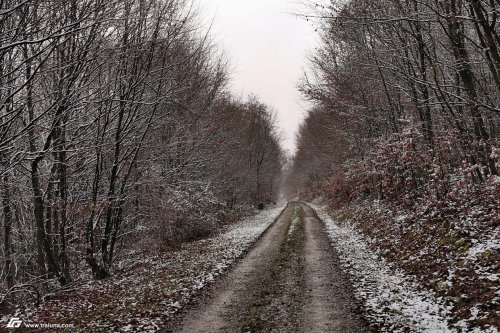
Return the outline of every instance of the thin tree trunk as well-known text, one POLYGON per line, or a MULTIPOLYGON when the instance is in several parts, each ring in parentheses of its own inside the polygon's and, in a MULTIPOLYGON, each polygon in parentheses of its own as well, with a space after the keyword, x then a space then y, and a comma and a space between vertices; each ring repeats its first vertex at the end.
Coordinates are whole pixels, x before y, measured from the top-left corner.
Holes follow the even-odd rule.
POLYGON ((9 181, 9 176, 8 172, 5 172, 2 178, 2 205, 3 211, 4 233, 4 247, 6 276, 6 280, 8 288, 12 287, 14 284, 14 271, 13 267, 14 263, 12 259, 13 253, 13 245, 11 241, 11 236, 13 219, 13 215, 11 201, 10 185, 9 181))

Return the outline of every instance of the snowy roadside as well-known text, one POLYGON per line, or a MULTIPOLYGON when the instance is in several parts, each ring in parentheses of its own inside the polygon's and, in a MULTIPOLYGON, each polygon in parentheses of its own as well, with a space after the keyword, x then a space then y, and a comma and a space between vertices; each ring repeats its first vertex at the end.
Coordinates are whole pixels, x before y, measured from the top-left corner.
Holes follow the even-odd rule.
MULTIPOLYGON (((11 315, 29 323, 61 323, 74 325, 73 332, 156 332, 193 298, 199 291, 221 274, 252 245, 261 234, 274 222, 285 206, 279 205, 254 216, 246 218, 228 227, 225 232, 212 238, 182 245, 180 250, 165 254, 149 255, 138 253, 132 253, 118 265, 127 273, 104 281, 90 281, 71 292, 63 293, 52 298, 37 308, 19 311, 11 315)), ((11 316, 0 317, 0 328, 4 326, 11 316)))
POLYGON ((349 223, 344 221, 341 225, 332 220, 323 208, 311 204, 320 218, 324 221, 326 230, 334 247, 338 252, 343 266, 352 277, 355 296, 363 302, 368 320, 376 325, 381 331, 396 332, 476 332, 498 333, 497 329, 493 328, 482 330, 477 328, 472 331, 466 329, 464 323, 460 323, 451 328, 449 326, 449 316, 451 308, 445 304, 443 298, 437 297, 433 291, 424 290, 420 286, 401 270, 392 268, 388 262, 376 254, 369 248, 367 240, 349 223))

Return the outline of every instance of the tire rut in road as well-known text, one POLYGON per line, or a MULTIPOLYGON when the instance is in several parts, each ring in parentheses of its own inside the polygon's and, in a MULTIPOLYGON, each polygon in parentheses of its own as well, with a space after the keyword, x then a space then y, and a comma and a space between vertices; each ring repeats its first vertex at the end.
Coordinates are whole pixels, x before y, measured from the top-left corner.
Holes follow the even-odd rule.
POLYGON ((268 282, 273 266, 280 256, 280 245, 286 240, 289 223, 293 213, 293 205, 289 204, 275 222, 236 267, 223 278, 214 289, 211 297, 203 301, 193 309, 187 313, 181 327, 173 328, 173 331, 190 333, 203 332, 241 332, 243 325, 248 322, 248 316, 251 312, 254 305, 258 303, 262 290, 268 282))
POLYGON ((369 331, 365 321, 361 319, 359 307, 354 298, 348 276, 342 271, 339 259, 334 251, 324 230, 324 226, 313 209, 309 205, 302 204, 304 212, 305 237, 307 246, 305 247, 306 285, 306 295, 304 313, 304 321, 303 332, 314 333, 328 332, 333 333, 357 333, 369 331))

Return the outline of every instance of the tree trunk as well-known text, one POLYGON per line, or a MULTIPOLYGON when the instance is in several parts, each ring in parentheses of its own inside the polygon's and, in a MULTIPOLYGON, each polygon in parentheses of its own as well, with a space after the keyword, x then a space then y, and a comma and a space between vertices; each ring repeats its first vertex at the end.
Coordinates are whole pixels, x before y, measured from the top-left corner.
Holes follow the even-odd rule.
POLYGON ((8 289, 14 285, 14 263, 12 259, 13 253, 13 245, 11 241, 11 233, 12 229, 13 217, 11 202, 10 185, 9 180, 9 176, 6 170, 2 178, 2 183, 3 187, 2 194, 2 207, 3 211, 4 233, 4 243, 5 265, 6 273, 5 271, 7 285, 8 289))
POLYGON ((469 55, 465 45, 464 37, 461 31, 461 24, 459 21, 456 7, 455 0, 451 0, 447 9, 449 16, 448 22, 449 34, 451 41, 454 55, 457 66, 457 71, 464 86, 469 99, 468 103, 471 117, 473 122, 474 134, 479 146, 476 150, 483 165, 488 170, 486 174, 498 174, 496 168, 495 163, 491 156, 492 149, 489 135, 486 129, 484 119, 480 111, 478 103, 478 97, 475 85, 473 72, 471 67, 469 55))

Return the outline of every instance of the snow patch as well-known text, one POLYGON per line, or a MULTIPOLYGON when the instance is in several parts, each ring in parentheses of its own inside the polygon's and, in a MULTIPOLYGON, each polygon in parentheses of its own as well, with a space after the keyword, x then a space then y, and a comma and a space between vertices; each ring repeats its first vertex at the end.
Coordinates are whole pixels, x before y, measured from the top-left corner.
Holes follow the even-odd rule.
MULTIPOLYGON (((369 242, 350 223, 346 222, 340 225, 331 219, 324 209, 315 205, 311 205, 325 224, 326 230, 333 245, 339 254, 343 267, 351 274, 356 297, 363 302, 369 321, 377 324, 390 332, 426 332, 430 333, 439 332, 470 332, 465 321, 459 323, 450 328, 449 317, 451 306, 446 305, 443 299, 430 290, 424 290, 409 276, 399 269, 392 268, 388 262, 373 252, 368 246, 369 242)), ((472 253, 480 253, 486 249, 496 245, 489 243, 485 246, 474 247, 472 253)), ((475 329, 475 333, 498 333, 497 329, 492 327, 484 330, 475 329)), ((478 316, 479 311, 470 314, 472 319, 478 316)))
POLYGON ((478 243, 471 247, 467 252, 466 258, 470 260, 474 260, 477 256, 488 252, 492 252, 500 249, 500 239, 491 239, 482 243, 478 243))

